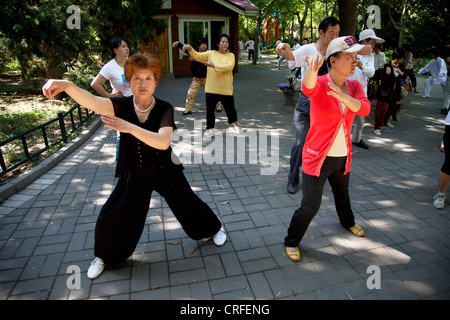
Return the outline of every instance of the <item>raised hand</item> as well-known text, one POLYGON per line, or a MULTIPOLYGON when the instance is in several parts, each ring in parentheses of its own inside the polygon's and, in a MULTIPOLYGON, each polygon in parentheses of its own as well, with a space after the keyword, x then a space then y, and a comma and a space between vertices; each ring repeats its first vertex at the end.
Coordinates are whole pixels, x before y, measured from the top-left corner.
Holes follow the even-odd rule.
POLYGON ((48 99, 52 99, 58 94, 64 91, 65 91, 69 84, 69 82, 65 80, 63 80, 49 79, 44 85, 42 88, 43 93, 48 99))
POLYGON ((295 60, 290 45, 287 43, 281 43, 277 46, 276 51, 279 56, 284 56, 286 60, 291 60, 291 61, 295 60))
POLYGON ((311 56, 305 56, 305 58, 304 58, 309 67, 309 68, 312 72, 317 73, 324 62, 324 56, 322 56, 322 55, 318 53, 311 56))

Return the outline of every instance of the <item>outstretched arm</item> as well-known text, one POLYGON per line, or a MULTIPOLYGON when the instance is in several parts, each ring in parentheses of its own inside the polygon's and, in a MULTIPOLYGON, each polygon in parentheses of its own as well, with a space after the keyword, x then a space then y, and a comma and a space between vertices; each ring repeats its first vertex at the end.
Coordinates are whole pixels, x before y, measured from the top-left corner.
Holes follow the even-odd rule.
POLYGON ((104 115, 109 114, 114 116, 114 110, 112 102, 109 98, 100 97, 96 96, 85 90, 78 87, 70 81, 65 80, 61 80, 49 79, 44 85, 42 89, 44 94, 47 98, 52 99, 59 93, 64 91, 79 104, 84 107, 92 110, 97 113, 104 115))
POLYGON ((209 60, 209 52, 200 52, 195 51, 191 45, 187 44, 184 44, 182 48, 183 51, 187 51, 193 59, 199 62, 208 62, 209 60))

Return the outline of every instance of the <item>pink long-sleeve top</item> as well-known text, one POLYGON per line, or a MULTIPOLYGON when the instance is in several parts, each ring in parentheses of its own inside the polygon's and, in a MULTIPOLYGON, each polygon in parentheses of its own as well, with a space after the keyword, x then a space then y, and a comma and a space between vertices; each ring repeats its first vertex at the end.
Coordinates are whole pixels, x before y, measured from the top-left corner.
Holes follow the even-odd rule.
POLYGON ((362 106, 359 111, 355 113, 347 107, 343 108, 339 100, 327 94, 330 89, 327 83, 332 82, 330 75, 329 74, 322 76, 318 76, 315 88, 309 89, 302 85, 302 90, 305 95, 311 98, 310 117, 310 129, 308 133, 302 153, 303 161, 303 171, 307 174, 315 176, 320 176, 321 168, 328 154, 342 125, 343 127, 347 148, 347 157, 344 175, 350 171, 351 157, 352 153, 350 132, 351 133, 352 124, 355 114, 362 116, 367 116, 370 112, 370 102, 367 98, 361 84, 355 80, 345 80, 348 95, 360 101, 362 106))

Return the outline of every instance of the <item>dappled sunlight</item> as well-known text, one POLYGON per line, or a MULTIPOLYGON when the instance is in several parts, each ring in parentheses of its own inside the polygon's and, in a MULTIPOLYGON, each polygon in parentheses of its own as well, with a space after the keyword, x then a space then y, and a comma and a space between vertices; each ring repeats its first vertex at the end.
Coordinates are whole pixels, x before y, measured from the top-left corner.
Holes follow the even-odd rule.
POLYGON ((419 150, 408 144, 403 142, 398 142, 394 143, 394 139, 385 138, 381 138, 377 137, 378 138, 367 139, 370 143, 375 145, 384 146, 391 148, 394 150, 404 152, 417 152, 421 150, 419 150))
POLYGON ((394 187, 398 189, 402 189, 409 190, 412 188, 410 187, 421 187, 426 186, 426 184, 421 182, 409 180, 407 184, 403 181, 390 181, 388 185, 388 183, 378 183, 380 184, 394 187))
POLYGON ((278 88, 274 87, 276 88, 265 88, 261 89, 262 91, 271 92, 278 92, 282 93, 281 92, 278 88))
POLYGON ((442 126, 445 122, 445 118, 444 117, 440 118, 441 119, 435 117, 429 116, 425 116, 424 115, 423 120, 435 123, 436 124, 442 124, 442 126))
POLYGON ((405 143, 396 143, 392 146, 396 149, 400 151, 407 152, 415 152, 419 151, 418 149, 414 148, 411 146, 405 143))
POLYGON ((441 133, 443 133, 444 125, 444 123, 443 122, 441 126, 441 123, 438 127, 438 125, 425 125, 425 130, 432 132, 441 133))
MULTIPOLYGON (((366 233, 366 237, 357 237, 349 233, 343 233, 330 236, 327 236, 327 238, 336 251, 336 255, 340 255, 342 254, 355 265, 362 264, 368 265, 370 264, 374 264, 378 266, 405 265, 409 263, 412 258, 404 252, 388 246, 375 238, 371 238, 370 228, 365 228, 366 233)), ((317 248, 318 252, 323 252, 324 248, 317 248)), ((330 249, 325 249, 329 253, 330 249)), ((382 230, 382 227, 377 228, 382 230)))
POLYGON ((370 141, 371 144, 382 145, 392 145, 393 141, 394 141, 393 139, 385 138, 380 138, 376 137, 378 138, 369 138, 366 140, 370 141))

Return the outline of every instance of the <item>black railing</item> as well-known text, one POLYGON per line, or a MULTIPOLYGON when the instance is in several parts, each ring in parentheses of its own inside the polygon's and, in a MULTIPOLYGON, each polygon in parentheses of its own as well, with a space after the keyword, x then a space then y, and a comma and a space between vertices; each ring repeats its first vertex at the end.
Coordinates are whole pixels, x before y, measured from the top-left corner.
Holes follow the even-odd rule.
MULTIPOLYGON (((61 142, 67 142, 69 136, 90 118, 95 113, 85 109, 86 114, 83 118, 82 107, 77 104, 65 113, 58 113, 58 117, 27 131, 14 136, 11 138, 0 142, 0 163, 1 169, 0 176, 1 176, 13 170, 24 163, 30 160, 61 142), (3 153, 4 146, 9 144, 14 144, 20 148, 24 152, 24 157, 13 164, 7 166, 3 153), (41 131, 41 136, 43 139, 43 147, 39 147, 30 154, 30 150, 28 146, 27 137, 37 131, 41 131), (55 141, 50 142, 49 139, 48 131, 54 123, 57 129, 61 132, 57 135, 54 131, 52 135, 57 137, 55 141), (70 119, 69 126, 72 128, 67 132, 65 118, 70 115, 70 119), (77 110, 79 119, 75 119, 74 110, 77 110)), ((7 161, 11 163, 15 161, 7 161)))

